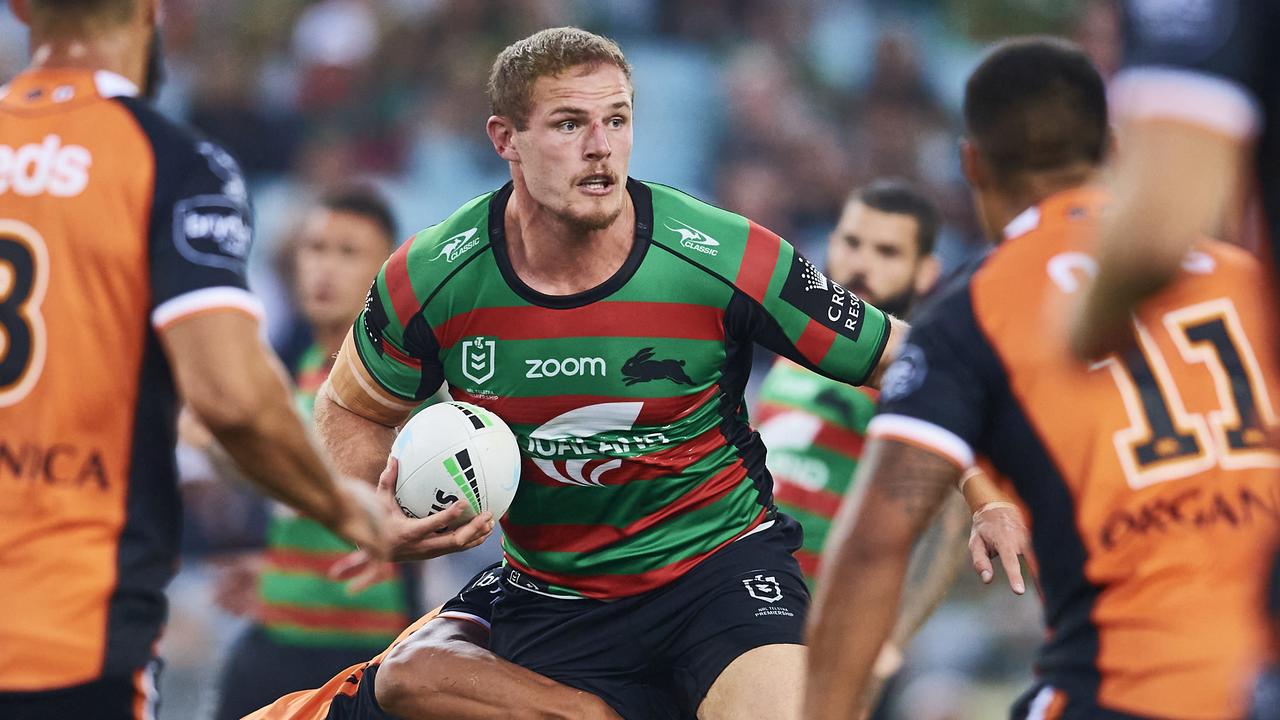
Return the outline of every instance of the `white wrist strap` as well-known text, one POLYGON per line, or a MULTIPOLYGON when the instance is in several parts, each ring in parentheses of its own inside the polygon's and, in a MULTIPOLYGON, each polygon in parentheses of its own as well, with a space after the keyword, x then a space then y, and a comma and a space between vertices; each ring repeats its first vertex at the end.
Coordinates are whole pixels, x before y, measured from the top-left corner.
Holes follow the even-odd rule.
POLYGON ((973 513, 973 519, 977 519, 979 515, 989 510, 1004 508, 1019 512, 1018 506, 1013 503, 1004 501, 993 501, 982 505, 977 511, 973 513))
POLYGON ((966 483, 972 479, 982 474, 982 471, 976 466, 972 466, 964 472, 958 481, 958 488, 962 494, 966 483))

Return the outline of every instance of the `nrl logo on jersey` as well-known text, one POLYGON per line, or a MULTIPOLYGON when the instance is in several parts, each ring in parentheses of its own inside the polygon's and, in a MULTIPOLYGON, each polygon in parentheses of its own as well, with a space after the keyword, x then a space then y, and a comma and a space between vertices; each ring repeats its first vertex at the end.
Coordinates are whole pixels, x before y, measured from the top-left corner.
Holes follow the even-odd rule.
POLYGON ((467 339, 462 342, 462 372, 465 377, 478 384, 483 384, 493 377, 495 372, 496 340, 492 338, 476 337, 467 339))
POLYGON ((719 242, 701 231, 673 218, 671 220, 681 227, 673 227, 667 223, 666 228, 675 232, 680 235, 680 244, 684 247, 712 257, 718 255, 719 242))
POLYGON ((478 232, 478 228, 472 228, 448 238, 440 248, 439 253, 431 259, 432 262, 444 258, 447 263, 451 263, 464 253, 471 249, 479 243, 478 232))

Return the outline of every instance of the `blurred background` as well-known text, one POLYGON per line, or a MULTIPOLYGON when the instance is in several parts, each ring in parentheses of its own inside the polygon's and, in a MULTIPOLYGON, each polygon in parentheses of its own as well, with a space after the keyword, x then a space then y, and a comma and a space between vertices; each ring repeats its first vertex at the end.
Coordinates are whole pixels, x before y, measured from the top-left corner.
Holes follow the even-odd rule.
MULTIPOLYGON (((1114 6, 1105 0, 216 0, 166 0, 163 26, 167 76, 157 103, 165 113, 193 124, 233 152, 248 175, 255 203, 257 238, 250 269, 252 286, 268 305, 270 337, 288 362, 310 343, 282 278, 281 249, 288 246, 304 209, 324 189, 356 177, 375 181, 392 200, 403 236, 441 220, 466 199, 499 187, 509 176, 484 136, 486 75, 493 58, 506 44, 545 27, 570 24, 609 35, 620 43, 633 66, 637 105, 631 175, 676 186, 774 229, 816 260, 850 190, 876 176, 897 175, 916 181, 940 205, 945 222, 938 253, 948 269, 983 249, 958 167, 959 105, 964 80, 989 42, 1014 34, 1047 33, 1070 37, 1083 45, 1106 75, 1118 64, 1119 42, 1114 6)), ((982 588, 965 570, 947 602, 917 639, 879 717, 918 720, 962 720, 1005 716, 1008 703, 1029 684, 1031 655, 1040 638, 1040 607, 1034 595, 1017 599, 1004 587, 982 588)), ((163 647, 162 719, 206 718, 221 656, 242 622, 211 600, 226 558, 259 545, 266 512, 253 496, 204 487, 201 468, 188 464, 190 506, 184 567, 171 588, 173 607, 163 647), (217 526, 216 538, 198 530, 217 526)), ((444 599, 499 552, 492 542, 461 556, 429 562, 422 570, 425 607, 444 599)), ((6 9, 0 11, 0 80, 17 73, 27 61, 25 32, 6 9)), ((761 353, 757 380, 771 358, 761 353)))

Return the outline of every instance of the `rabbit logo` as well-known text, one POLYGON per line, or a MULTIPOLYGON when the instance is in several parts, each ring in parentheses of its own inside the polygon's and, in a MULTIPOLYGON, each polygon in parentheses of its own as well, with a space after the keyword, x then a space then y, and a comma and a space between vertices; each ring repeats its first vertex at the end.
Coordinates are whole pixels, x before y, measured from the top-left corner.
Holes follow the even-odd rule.
POLYGON ((670 380, 677 384, 694 385, 693 381, 684 370, 685 361, 676 359, 654 360, 654 347, 646 347, 639 351, 625 362, 621 370, 624 377, 624 384, 628 386, 643 382, 666 379, 670 380))

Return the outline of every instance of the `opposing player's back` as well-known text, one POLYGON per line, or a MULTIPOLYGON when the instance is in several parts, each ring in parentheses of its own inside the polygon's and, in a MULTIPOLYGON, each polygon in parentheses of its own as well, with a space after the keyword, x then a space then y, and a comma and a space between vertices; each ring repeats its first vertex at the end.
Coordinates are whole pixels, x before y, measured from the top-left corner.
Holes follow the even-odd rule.
POLYGON ((0 93, 0 314, 4 337, 0 356, 0 586, 0 690, 31 690, 66 686, 146 663, 165 611, 161 589, 174 568, 179 512, 172 457, 175 392, 155 330, 201 309, 254 306, 242 283, 243 257, 248 248, 247 201, 235 165, 220 151, 187 135, 132 97, 137 91, 130 81, 107 71, 38 70, 20 75, 0 93))
POLYGON ((1280 458, 1265 440, 1276 419, 1273 400, 1278 389, 1260 370, 1275 360, 1265 321, 1266 294, 1262 266, 1238 248, 1206 240, 1187 259, 1178 281, 1143 307, 1135 320, 1136 346, 1088 366, 1067 353, 1069 309, 1097 264, 1090 255, 1104 196, 1087 188, 1056 194, 1010 223, 1005 242, 962 288, 920 322, 921 367, 935 363, 949 337, 994 391, 983 425, 960 430, 1009 477, 1030 510, 1050 633, 1036 670, 1050 686, 1039 703, 1052 705, 1055 692, 1097 699, 1101 706, 1147 717, 1212 718, 1240 716, 1244 684, 1263 656, 1262 618, 1257 600, 1263 590, 1259 551, 1276 537, 1280 492, 1274 473, 1280 458))

